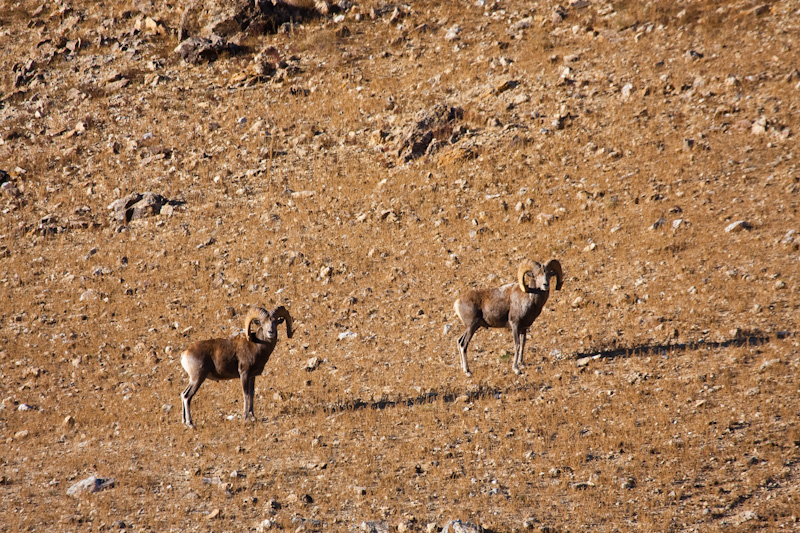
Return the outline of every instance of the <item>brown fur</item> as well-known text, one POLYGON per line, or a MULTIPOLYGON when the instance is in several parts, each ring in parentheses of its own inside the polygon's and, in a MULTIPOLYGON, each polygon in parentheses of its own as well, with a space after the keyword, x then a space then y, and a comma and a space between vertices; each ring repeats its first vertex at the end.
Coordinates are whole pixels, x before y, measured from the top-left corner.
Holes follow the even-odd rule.
POLYGON ((493 288, 470 290, 454 303, 455 312, 467 328, 458 341, 458 345, 463 371, 470 376, 466 354, 467 347, 474 333, 482 327, 489 328, 511 328, 515 344, 515 353, 512 367, 515 373, 519 373, 522 362, 527 330, 539 315, 549 296, 550 278, 557 277, 556 290, 560 290, 563 283, 563 275, 560 263, 554 259, 543 266, 537 262, 521 264, 518 270, 518 282, 493 288), (532 285, 526 285, 525 278, 530 275, 534 278, 532 285))
POLYGON ((193 428, 190 410, 191 399, 206 378, 216 381, 241 378, 244 401, 244 420, 255 419, 253 404, 255 377, 262 374, 265 366, 277 343, 277 325, 286 321, 287 337, 291 338, 293 334, 293 325, 292 318, 284 307, 280 306, 271 313, 262 308, 256 307, 251 309, 245 319, 245 334, 228 339, 217 338, 193 343, 181 354, 181 363, 190 378, 189 384, 182 394, 183 411, 182 416, 184 424, 193 428), (259 321, 259 328, 251 334, 250 327, 254 321, 259 321))

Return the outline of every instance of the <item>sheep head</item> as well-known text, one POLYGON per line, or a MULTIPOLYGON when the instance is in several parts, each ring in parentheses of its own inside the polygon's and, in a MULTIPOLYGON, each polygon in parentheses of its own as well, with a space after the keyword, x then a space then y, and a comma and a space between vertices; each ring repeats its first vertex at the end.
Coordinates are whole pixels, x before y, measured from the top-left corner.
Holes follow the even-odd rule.
POLYGON ((252 307, 246 316, 244 324, 245 334, 248 340, 252 342, 257 342, 261 338, 267 339, 274 338, 274 331, 270 332, 269 324, 271 323, 270 313, 266 309, 259 307, 252 307), (260 326, 251 334, 250 327, 253 321, 258 321, 259 325, 260 326), (259 331, 261 331, 261 335, 259 335, 259 331))
POLYGON ((529 293, 538 290, 547 292, 550 288, 550 278, 556 276, 556 284, 555 289, 560 290, 563 284, 563 272, 560 264, 557 260, 553 259, 543 266, 539 263, 534 261, 521 264, 518 270, 518 281, 520 288, 523 292, 529 293), (533 278, 533 284, 528 286, 525 282, 525 278, 529 275, 533 278))

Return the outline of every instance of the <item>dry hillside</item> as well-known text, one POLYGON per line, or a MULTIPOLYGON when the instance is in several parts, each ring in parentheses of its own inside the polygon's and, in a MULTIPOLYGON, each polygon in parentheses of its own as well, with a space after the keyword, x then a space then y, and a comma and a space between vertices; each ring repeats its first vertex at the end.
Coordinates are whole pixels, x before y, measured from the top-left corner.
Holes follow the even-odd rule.
POLYGON ((709 1, 484 0, 393 3, 272 1, 7 0, 0 4, 0 510, 1 531, 243 531, 437 531, 456 518, 491 531, 800 531, 800 152, 800 2, 709 1), (234 335, 251 305, 289 308, 298 330, 291 340, 281 325, 279 343, 256 386, 255 423, 243 423, 241 384, 206 382, 192 402, 196 429, 182 427, 180 394, 188 382, 178 356, 191 341, 234 335), (455 343, 462 330, 452 303, 465 289, 512 282, 520 261, 559 259, 566 278, 530 331, 523 375, 511 372, 511 332, 480 330, 470 345, 471 378, 460 371, 455 343), (102 491, 72 495, 68 489, 92 475, 109 481, 102 491))

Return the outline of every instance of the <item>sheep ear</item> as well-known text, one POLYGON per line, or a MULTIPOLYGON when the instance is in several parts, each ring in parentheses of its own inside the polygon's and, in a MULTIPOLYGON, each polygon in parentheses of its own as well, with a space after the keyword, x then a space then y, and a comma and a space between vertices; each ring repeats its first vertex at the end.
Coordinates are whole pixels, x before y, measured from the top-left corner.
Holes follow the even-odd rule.
POLYGON ((545 269, 551 272, 557 276, 556 290, 560 290, 563 284, 563 271, 559 261, 554 259, 549 261, 545 267, 545 269))

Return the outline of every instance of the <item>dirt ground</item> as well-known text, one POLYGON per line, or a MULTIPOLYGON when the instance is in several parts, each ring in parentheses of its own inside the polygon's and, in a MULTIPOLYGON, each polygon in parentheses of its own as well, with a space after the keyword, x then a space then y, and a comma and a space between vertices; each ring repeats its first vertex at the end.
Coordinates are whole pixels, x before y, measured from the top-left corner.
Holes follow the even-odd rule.
POLYGON ((800 531, 800 175, 796 151, 800 126, 800 2, 634 2, 572 1, 364 2, 295 7, 248 1, 204 2, 21 0, 0 5, 0 369, 0 531, 243 531, 437 531, 456 518, 491 531, 800 531), (180 394, 187 382, 179 354, 192 341, 236 334, 253 305, 289 308, 298 332, 289 340, 282 325, 277 347, 256 385, 256 423, 243 422, 241 386, 237 381, 206 382, 192 402, 195 430, 182 426, 180 394), (469 348, 471 378, 461 372, 455 342, 463 330, 452 304, 465 290, 513 282, 520 262, 556 259, 565 277, 530 330, 522 375, 511 372, 512 337, 508 330, 479 330, 469 348), (91 476, 114 480, 109 489, 70 495, 69 487, 91 476), (148 191, 160 197, 128 211, 113 202, 148 191))

